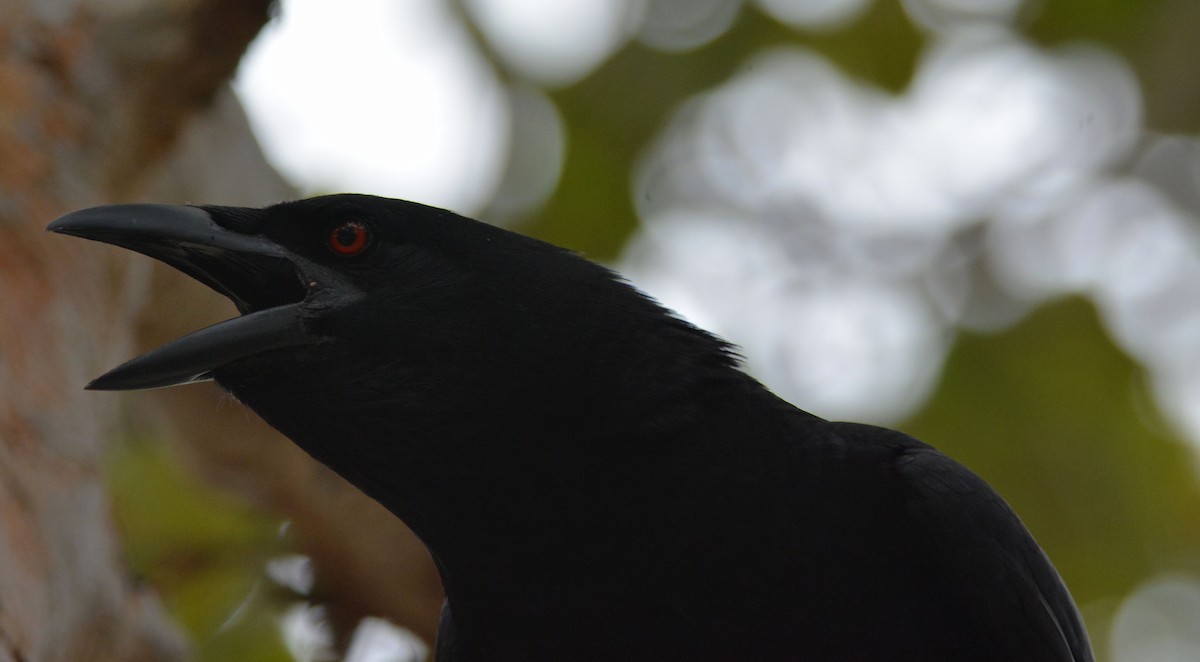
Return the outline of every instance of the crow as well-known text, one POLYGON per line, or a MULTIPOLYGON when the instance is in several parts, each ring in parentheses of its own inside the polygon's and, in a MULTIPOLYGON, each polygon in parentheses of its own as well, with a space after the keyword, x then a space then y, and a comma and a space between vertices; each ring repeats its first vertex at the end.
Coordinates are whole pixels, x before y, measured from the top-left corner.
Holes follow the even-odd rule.
POLYGON ((223 206, 117 205, 80 210, 53 221, 48 230, 117 245, 166 262, 231 299, 241 314, 134 358, 87 385, 100 391, 155 388, 211 379, 316 458, 386 507, 415 530, 434 556, 447 592, 435 652, 441 662, 484 660, 576 661, 597 660, 854 660, 1081 661, 1094 659, 1080 615, 1054 567, 1012 510, 982 479, 932 447, 894 430, 821 419, 780 399, 741 370, 732 346, 671 313, 608 269, 558 247, 419 203, 342 193, 255 209, 223 206))

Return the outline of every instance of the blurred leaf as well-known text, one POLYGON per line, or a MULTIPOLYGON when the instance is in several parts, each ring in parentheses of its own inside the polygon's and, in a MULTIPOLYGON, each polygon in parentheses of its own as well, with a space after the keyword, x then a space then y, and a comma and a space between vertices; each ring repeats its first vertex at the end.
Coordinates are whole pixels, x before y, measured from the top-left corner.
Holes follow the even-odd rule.
POLYGON ((277 533, 280 523, 227 494, 204 485, 184 469, 169 445, 149 439, 112 444, 106 465, 115 516, 124 538, 130 567, 159 591, 170 612, 190 633, 199 661, 291 661, 283 645, 276 619, 283 604, 279 593, 263 576, 265 561, 281 552, 283 546, 277 533))
POLYGON ((637 224, 631 193, 631 175, 638 158, 680 103, 725 81, 756 54, 773 47, 790 46, 816 50, 850 73, 891 89, 899 89, 910 78, 921 40, 896 3, 881 2, 850 28, 834 32, 811 33, 795 31, 748 7, 728 32, 703 48, 680 53, 666 53, 633 43, 622 49, 591 75, 571 87, 549 93, 563 117, 567 133, 566 158, 559 186, 546 207, 520 229, 524 233, 583 252, 593 259, 610 260, 617 256, 637 224))
POLYGON ((1191 454, 1179 439, 1172 435, 1150 403, 1141 369, 1109 342, 1090 304, 1072 298, 1046 306, 1009 331, 993 336, 964 335, 950 356, 941 384, 928 406, 902 428, 954 457, 990 482, 1015 509, 1056 564, 1079 604, 1123 596, 1139 582, 1167 570, 1200 571, 1200 498, 1191 454))
POLYGON ((1025 29, 1026 34, 1036 40, 1050 45, 1070 41, 1090 41, 1104 43, 1126 53, 1131 46, 1137 43, 1150 22, 1157 16, 1161 8, 1174 0, 1048 0, 1039 4, 1032 21, 1025 29))
POLYGON ((1200 22, 1200 3, 1193 0, 1049 0, 1041 4, 1026 31, 1031 38, 1042 43, 1054 45, 1078 41, 1099 43, 1120 53, 1134 70, 1142 87, 1145 118, 1148 128, 1161 131, 1190 132, 1200 130, 1200 87, 1194 83, 1200 74, 1200 42, 1195 37, 1200 22))

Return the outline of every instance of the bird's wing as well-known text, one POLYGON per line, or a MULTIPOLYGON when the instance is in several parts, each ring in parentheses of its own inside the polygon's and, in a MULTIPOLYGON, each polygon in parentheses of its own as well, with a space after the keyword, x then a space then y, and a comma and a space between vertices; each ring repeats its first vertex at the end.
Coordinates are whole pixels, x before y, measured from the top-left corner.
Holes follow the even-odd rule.
POLYGON ((896 461, 907 512, 916 539, 928 541, 928 547, 921 549, 934 569, 933 579, 941 585, 936 588, 962 606, 966 613, 975 614, 977 630, 992 640, 1000 659, 1025 660, 1064 660, 1090 662, 1093 658, 1081 618, 1061 578, 1034 539, 1008 505, 983 480, 953 460, 928 446, 915 444, 903 449, 896 461))

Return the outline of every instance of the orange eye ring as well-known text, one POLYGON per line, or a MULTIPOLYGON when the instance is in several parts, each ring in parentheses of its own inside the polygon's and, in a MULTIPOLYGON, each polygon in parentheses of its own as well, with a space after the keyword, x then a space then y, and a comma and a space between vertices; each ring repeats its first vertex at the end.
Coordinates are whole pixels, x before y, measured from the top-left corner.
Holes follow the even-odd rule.
POLYGON ((334 226, 328 236, 328 245, 333 252, 342 256, 351 256, 361 253, 369 243, 370 231, 367 225, 358 221, 344 221, 334 226))

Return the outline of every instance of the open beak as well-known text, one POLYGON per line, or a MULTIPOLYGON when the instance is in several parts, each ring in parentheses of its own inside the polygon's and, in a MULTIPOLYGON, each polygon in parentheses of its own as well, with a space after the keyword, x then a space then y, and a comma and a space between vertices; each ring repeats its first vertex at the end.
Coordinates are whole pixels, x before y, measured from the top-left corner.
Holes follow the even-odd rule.
POLYGON ((312 330, 305 303, 311 296, 309 283, 319 282, 312 270, 320 268, 261 235, 240 232, 220 225, 209 211, 201 207, 146 204, 95 207, 67 214, 48 225, 48 231, 104 242, 137 251, 173 266, 231 299, 243 315, 202 329, 128 361, 92 381, 86 388, 96 390, 127 390, 157 388, 211 379, 214 369, 274 349, 319 343, 323 338, 312 330))

